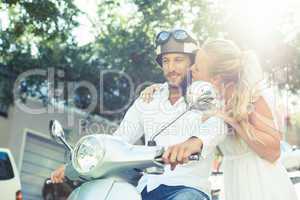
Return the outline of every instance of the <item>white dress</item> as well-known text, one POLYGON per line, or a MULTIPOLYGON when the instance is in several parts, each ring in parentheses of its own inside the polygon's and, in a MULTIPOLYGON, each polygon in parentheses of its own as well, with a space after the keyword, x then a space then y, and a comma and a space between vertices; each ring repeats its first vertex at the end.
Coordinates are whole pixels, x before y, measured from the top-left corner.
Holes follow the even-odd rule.
MULTIPOLYGON (((297 200, 297 196, 293 185, 289 178, 286 170, 279 161, 273 164, 261 158, 243 141, 241 139, 237 140, 233 133, 226 137, 225 141, 221 144, 219 146, 224 155, 224 160, 222 164, 224 175, 225 199, 228 200, 297 200)), ((264 92, 262 95, 273 112, 273 116, 275 116, 274 110, 272 108, 269 94, 264 92)))

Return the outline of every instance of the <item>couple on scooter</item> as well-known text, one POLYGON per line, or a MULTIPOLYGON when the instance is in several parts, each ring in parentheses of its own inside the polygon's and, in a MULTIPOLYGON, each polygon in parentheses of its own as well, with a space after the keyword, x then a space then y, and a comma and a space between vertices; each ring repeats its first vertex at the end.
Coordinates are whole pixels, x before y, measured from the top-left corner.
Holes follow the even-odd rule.
MULTIPOLYGON (((194 38, 186 30, 177 29, 170 31, 161 31, 156 38, 157 55, 156 60, 161 67, 167 82, 163 84, 155 84, 145 89, 141 95, 128 110, 115 135, 130 143, 134 143, 144 135, 146 144, 152 142, 155 132, 168 122, 176 117, 186 109, 187 105, 184 98, 191 74, 193 82, 199 80, 208 82, 214 86, 225 107, 207 118, 198 112, 189 112, 155 138, 156 145, 168 147, 162 158, 166 164, 165 173, 161 175, 144 175, 139 181, 137 189, 141 194, 143 200, 210 200, 210 184, 208 179, 210 175, 214 151, 218 144, 224 155, 223 166, 224 170, 225 196, 226 200, 297 200, 296 194, 284 168, 277 161, 280 155, 280 133, 277 127, 269 89, 262 90, 259 83, 262 79, 262 72, 255 55, 251 51, 243 52, 232 41, 218 39, 205 42, 200 48, 194 38), (199 161, 188 162, 188 156, 197 152, 202 155, 199 161)), ((65 167, 61 167, 52 173, 51 179, 54 183, 63 181, 65 167)))

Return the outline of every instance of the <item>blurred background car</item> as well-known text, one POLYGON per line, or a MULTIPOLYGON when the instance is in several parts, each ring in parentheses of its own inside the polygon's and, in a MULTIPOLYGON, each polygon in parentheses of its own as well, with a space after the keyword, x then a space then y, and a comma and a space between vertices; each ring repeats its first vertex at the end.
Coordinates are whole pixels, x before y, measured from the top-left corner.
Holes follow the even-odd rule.
POLYGON ((281 141, 281 155, 280 160, 283 165, 288 171, 299 170, 300 168, 300 149, 295 146, 291 146, 291 145, 284 141, 281 141))
POLYGON ((21 184, 19 175, 15 162, 11 153, 9 149, 0 148, 0 189, 1 199, 8 200, 21 200, 23 199, 21 189, 21 184))

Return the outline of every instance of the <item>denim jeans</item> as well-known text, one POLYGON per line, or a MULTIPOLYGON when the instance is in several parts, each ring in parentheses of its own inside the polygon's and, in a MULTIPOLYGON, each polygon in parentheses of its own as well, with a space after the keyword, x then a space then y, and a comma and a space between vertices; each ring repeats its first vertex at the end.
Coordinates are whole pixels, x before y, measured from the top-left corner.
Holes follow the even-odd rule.
POLYGON ((153 190, 154 191, 147 192, 146 187, 143 189, 142 194, 142 200, 209 200, 209 196, 199 190, 190 187, 182 186, 172 186, 160 185, 160 186, 153 190))

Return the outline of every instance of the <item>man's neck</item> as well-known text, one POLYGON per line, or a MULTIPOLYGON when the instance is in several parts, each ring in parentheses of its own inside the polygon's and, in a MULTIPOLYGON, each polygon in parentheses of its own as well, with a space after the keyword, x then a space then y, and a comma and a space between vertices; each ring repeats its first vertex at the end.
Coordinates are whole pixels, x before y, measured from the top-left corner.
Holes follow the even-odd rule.
POLYGON ((180 87, 169 86, 169 100, 172 106, 173 105, 182 97, 182 91, 180 87))

